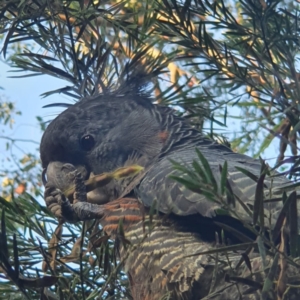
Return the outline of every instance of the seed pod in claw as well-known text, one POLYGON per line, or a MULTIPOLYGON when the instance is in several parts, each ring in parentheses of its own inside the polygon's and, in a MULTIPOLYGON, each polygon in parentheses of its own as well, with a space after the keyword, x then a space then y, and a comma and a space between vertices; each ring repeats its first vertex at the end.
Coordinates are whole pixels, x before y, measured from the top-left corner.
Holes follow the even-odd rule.
MULTIPOLYGON (((144 170, 144 168, 138 165, 133 165, 131 166, 119 168, 112 172, 106 173, 101 174, 90 177, 89 179, 85 181, 86 189, 87 193, 96 189, 97 188, 102 187, 106 185, 114 179, 116 180, 120 180, 125 178, 134 176, 143 170, 144 170)), ((64 191, 65 196, 69 198, 74 194, 75 190, 75 186, 73 185, 68 189, 64 191)))

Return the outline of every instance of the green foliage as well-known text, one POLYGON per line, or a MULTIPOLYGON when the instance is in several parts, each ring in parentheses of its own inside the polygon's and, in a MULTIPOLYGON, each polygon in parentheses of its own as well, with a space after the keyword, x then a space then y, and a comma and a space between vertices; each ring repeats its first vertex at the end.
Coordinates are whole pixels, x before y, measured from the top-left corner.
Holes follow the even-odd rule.
MULTIPOLYGON (((87 224, 82 234, 84 238, 78 238, 78 226, 64 225, 64 229, 59 226, 55 228, 58 224, 49 214, 48 210, 29 194, 24 194, 9 202, 0 196, 2 213, 1 228, 1 264, 1 270, 6 276, 2 276, 0 287, 1 300, 13 296, 17 299, 40 299, 41 295, 50 299, 57 299, 58 295, 62 299, 94 299, 101 290, 110 274, 113 267, 113 247, 107 243, 107 239, 100 238, 91 232, 92 224, 87 224), (99 249, 87 255, 88 242, 93 241, 99 249), (55 294, 47 288, 56 284, 55 294), (59 265, 54 272, 54 265, 59 265), (7 275, 11 282, 7 282, 7 275), (49 269, 53 270, 45 274, 49 269), (102 249, 106 249, 104 254, 102 249)), ((126 285, 123 281, 125 276, 119 269, 119 273, 115 275, 113 284, 109 283, 104 290, 107 297, 110 290, 121 299, 126 296, 126 285), (114 287, 119 287, 118 292, 114 292, 114 287)))
MULTIPOLYGON (((252 0, 230 1, 187 0, 109 1, 51 1, 41 0, 29 1, 7 0, 0 3, 0 33, 3 44, 2 55, 11 65, 19 78, 47 74, 66 81, 63 86, 53 91, 45 91, 44 96, 60 93, 75 99, 102 93, 123 85, 130 79, 130 84, 151 82, 153 95, 158 103, 174 107, 196 127, 221 141, 229 121, 236 120, 239 128, 232 134, 230 143, 233 149, 242 152, 250 151, 257 157, 268 147, 274 138, 280 138, 279 162, 294 162, 290 175, 298 176, 300 160, 297 155, 297 145, 299 130, 299 100, 300 96, 299 71, 299 3, 295 1, 264 1, 252 0), (291 148, 293 157, 290 161, 284 160, 287 146, 291 148)), ((67 257, 74 249, 80 253, 79 261, 71 260, 59 263, 61 277, 48 270, 46 279, 37 280, 43 277, 42 261, 54 262, 57 256, 46 243, 55 230, 56 222, 36 200, 42 190, 38 160, 34 154, 19 158, 17 170, 1 169, 1 176, 7 178, 0 206, 2 213, 2 241, 5 252, 1 266, 12 281, 0 281, 1 298, 39 299, 41 289, 52 300, 54 289, 45 285, 45 280, 58 280, 55 292, 59 295, 64 294, 65 299, 95 299, 99 290, 108 299, 114 297, 129 297, 124 281, 125 277, 119 270, 112 276, 107 275, 112 268, 113 246, 103 236, 100 249, 93 257, 94 261, 90 266, 84 254, 91 234, 88 227, 83 231, 80 243, 76 242, 79 232, 69 225, 68 233, 58 239, 55 244, 60 257, 67 257), (16 188, 25 182, 31 186, 30 195, 16 192, 16 188), (28 284, 28 279, 33 279, 35 283, 28 284)), ((188 170, 175 163, 176 168, 189 176, 175 178, 195 192, 205 193, 209 199, 232 202, 240 200, 232 197, 226 178, 227 165, 220 166, 221 182, 216 182, 204 158, 198 152, 199 162, 193 163, 193 170, 188 170), (204 186, 199 186, 199 178, 204 186)), ((273 233, 275 239, 280 233, 284 217, 289 215, 292 255, 296 257, 298 240, 293 221, 296 202, 292 193, 287 198, 273 233)), ((246 211, 255 223, 263 224, 262 208, 262 192, 264 173, 254 180, 258 182, 254 212, 246 211)), ((12 124, 13 105, 5 101, 0 103, 0 121, 7 125, 12 124)), ((3 136, 8 142, 8 148, 19 142, 3 136)), ((263 286, 263 292, 268 292, 267 280, 263 286)), ((39 119, 43 131, 44 123, 39 119)))

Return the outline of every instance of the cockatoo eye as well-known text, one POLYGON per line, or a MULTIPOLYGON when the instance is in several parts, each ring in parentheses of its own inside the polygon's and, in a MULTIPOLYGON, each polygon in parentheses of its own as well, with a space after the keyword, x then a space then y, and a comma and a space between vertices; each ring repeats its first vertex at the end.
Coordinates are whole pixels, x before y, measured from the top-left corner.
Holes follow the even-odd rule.
POLYGON ((82 137, 80 141, 81 148, 85 151, 88 151, 92 149, 95 144, 95 141, 93 136, 91 135, 86 135, 82 137))

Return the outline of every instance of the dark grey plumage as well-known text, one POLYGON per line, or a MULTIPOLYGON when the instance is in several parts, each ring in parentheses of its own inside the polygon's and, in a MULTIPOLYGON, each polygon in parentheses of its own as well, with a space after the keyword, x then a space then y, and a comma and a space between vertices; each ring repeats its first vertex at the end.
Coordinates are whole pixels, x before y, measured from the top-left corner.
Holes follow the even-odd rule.
MULTIPOLYGON (((41 142, 41 157, 44 168, 56 162, 73 164, 87 178, 92 174, 98 174, 111 171, 122 166, 136 163, 145 167, 145 172, 132 181, 115 181, 107 186, 89 194, 88 197, 94 204, 87 209, 98 211, 97 204, 105 204, 101 210, 103 227, 112 233, 118 223, 115 217, 124 218, 128 221, 127 235, 134 244, 142 238, 142 217, 139 208, 139 203, 147 210, 155 200, 161 213, 175 215, 175 218, 157 218, 157 226, 138 249, 128 259, 125 265, 129 274, 135 299, 158 299, 169 291, 172 299, 197 299, 209 291, 203 285, 213 277, 211 271, 205 273, 212 265, 210 256, 200 255, 196 258, 188 258, 188 253, 193 254, 208 250, 211 244, 201 239, 201 228, 196 230, 188 225, 182 226, 181 221, 187 216, 211 217, 215 215, 215 210, 221 206, 187 189, 179 183, 169 178, 169 174, 176 174, 170 159, 188 166, 198 157, 195 151, 197 147, 208 161, 218 184, 220 180, 219 166, 228 163, 228 179, 231 183, 233 192, 251 207, 254 200, 256 182, 237 170, 237 166, 247 170, 259 177, 261 169, 261 161, 235 153, 231 149, 203 137, 201 133, 194 129, 183 119, 177 116, 172 109, 155 105, 142 95, 131 93, 121 95, 99 96, 92 99, 82 100, 59 115, 47 128, 41 142), (124 205, 122 198, 118 204, 110 205, 111 201, 129 194, 140 202, 124 205), (89 139, 88 150, 83 145, 83 138, 89 139), (144 283, 143 288, 137 287, 144 283)), ((274 187, 273 193, 280 195, 289 183, 283 176, 267 180, 266 197, 270 192, 269 188, 274 187)), ((266 218, 272 220, 280 210, 282 206, 280 202, 265 204, 266 218)), ((57 196, 46 191, 46 202, 49 208, 58 215, 62 213, 57 208, 57 196)), ((64 189, 66 184, 63 179, 57 180, 56 175, 48 172, 48 180, 57 188, 64 189)), ((235 208, 241 218, 251 221, 242 206, 237 204, 235 208)), ((232 289, 228 289, 227 294, 218 299, 229 299, 232 294, 232 289)), ((224 279, 221 274, 219 280, 225 286, 224 279)))

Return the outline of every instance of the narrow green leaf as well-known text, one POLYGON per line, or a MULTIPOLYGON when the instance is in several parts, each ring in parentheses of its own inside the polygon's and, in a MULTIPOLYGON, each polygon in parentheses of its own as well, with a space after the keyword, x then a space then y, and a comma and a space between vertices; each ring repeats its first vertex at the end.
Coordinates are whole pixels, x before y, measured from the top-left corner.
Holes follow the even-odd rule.
POLYGON ((297 200, 297 196, 295 191, 294 191, 288 196, 291 198, 289 206, 289 212, 287 220, 288 222, 289 230, 289 234, 290 252, 292 257, 296 257, 299 255, 298 242, 299 237, 298 236, 298 219, 297 200))
POLYGON ((261 300, 266 300, 270 299, 270 295, 271 295, 274 288, 274 285, 273 285, 275 277, 277 273, 277 270, 279 258, 279 254, 277 251, 274 258, 270 269, 269 270, 267 277, 264 282, 263 285, 261 297, 261 300))
MULTIPOLYGON (((235 166, 236 169, 244 174, 248 177, 252 179, 253 181, 258 182, 259 179, 258 176, 257 176, 253 174, 247 170, 240 167, 235 166)), ((264 184, 264 188, 268 188, 267 185, 264 184)))
POLYGON ((264 229, 264 202, 263 204, 264 198, 264 184, 265 174, 263 173, 258 180, 256 187, 254 203, 253 212, 253 224, 257 224, 259 218, 259 224, 262 230, 264 229))
POLYGON ((214 222, 215 224, 219 226, 223 229, 229 232, 236 237, 241 241, 245 243, 251 242, 255 242, 253 240, 239 230, 232 227, 224 223, 219 222, 215 221, 214 222))
POLYGON ((298 198, 297 197, 296 193, 294 190, 287 198, 286 192, 284 192, 282 197, 283 201, 283 206, 276 220, 275 226, 274 227, 272 231, 272 237, 273 243, 276 243, 280 235, 283 224, 285 217, 287 217, 289 211, 289 207, 290 207, 292 201, 294 201, 294 197, 298 198))
POLYGON ((6 260, 9 258, 9 254, 8 250, 6 226, 5 217, 5 209, 2 209, 1 222, 1 229, 0 250, 1 256, 5 256, 4 257, 2 260, 2 262, 4 258, 6 260))
POLYGON ((223 167, 219 166, 219 168, 221 172, 221 181, 220 185, 221 191, 221 195, 224 195, 226 191, 226 187, 228 172, 228 165, 226 160, 223 165, 223 167))
POLYGON ((204 183, 208 183, 207 178, 205 174, 205 172, 198 162, 194 160, 192 164, 193 167, 197 173, 200 177, 203 182, 204 183))
POLYGON ((13 246, 14 262, 15 276, 18 280, 19 276, 19 268, 20 264, 19 260, 18 247, 16 238, 16 234, 14 234, 13 237, 13 246))
POLYGON ((198 252, 190 255, 186 255, 185 257, 190 257, 202 255, 218 253, 222 253, 230 251, 237 251, 242 250, 250 246, 252 247, 256 246, 256 242, 247 242, 249 243, 244 243, 240 244, 227 246, 225 247, 213 248, 209 250, 205 251, 198 252))
POLYGON ((202 164, 205 171, 206 177, 208 182, 211 183, 216 191, 218 190, 218 186, 214 176, 213 175, 211 168, 207 160, 203 155, 198 148, 196 148, 196 152, 202 164))

